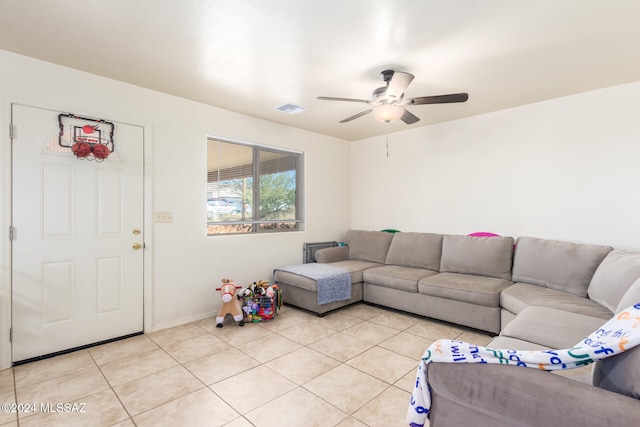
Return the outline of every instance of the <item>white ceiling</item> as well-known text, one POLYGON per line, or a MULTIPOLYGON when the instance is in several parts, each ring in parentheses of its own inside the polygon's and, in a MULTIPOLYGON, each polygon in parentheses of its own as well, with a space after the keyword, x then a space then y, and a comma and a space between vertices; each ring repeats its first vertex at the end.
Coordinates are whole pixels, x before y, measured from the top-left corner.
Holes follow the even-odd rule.
POLYGON ((580 92, 640 80, 640 0, 622 0, 232 0, 0 0, 0 49, 14 52, 260 118, 349 140, 354 140, 521 105, 580 92), (316 100, 317 95, 369 99, 373 90, 383 84, 380 72, 388 68, 413 73, 416 77, 406 91, 407 98, 467 91, 470 97, 465 104, 419 105, 408 109, 422 120, 410 127, 401 122, 377 123, 371 114, 341 125, 338 121, 368 108, 366 104, 316 100), (304 112, 292 116, 274 109, 288 101, 306 108, 304 112))

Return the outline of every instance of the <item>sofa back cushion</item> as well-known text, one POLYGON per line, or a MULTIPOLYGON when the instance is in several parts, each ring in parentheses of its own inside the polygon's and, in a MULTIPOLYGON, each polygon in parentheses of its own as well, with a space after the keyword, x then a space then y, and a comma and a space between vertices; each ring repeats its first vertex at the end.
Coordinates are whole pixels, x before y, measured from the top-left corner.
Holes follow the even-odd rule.
POLYGON ((610 246, 579 244, 568 242, 527 237, 519 237, 516 244, 513 269, 513 281, 535 284, 582 297, 587 295, 588 286, 598 266, 612 249, 610 246))
POLYGON ((442 244, 443 236, 440 234, 409 232, 403 232, 399 233, 395 233, 391 242, 385 263, 395 265, 433 270, 438 271, 440 267, 441 256, 442 252, 442 244))
POLYGON ((640 253, 630 252, 619 250, 614 250, 609 253, 598 267, 594 274, 589 286, 588 291, 589 298, 610 310, 614 313, 622 297, 630 287, 640 276, 640 253))
POLYGON ((630 287, 621 298, 619 303, 614 312, 618 313, 627 308, 633 306, 640 303, 640 278, 638 278, 630 287))
POLYGON ((345 241, 349 248, 348 258, 352 260, 360 260, 381 263, 385 262, 390 244, 394 234, 386 232, 357 230, 348 230, 345 241))
POLYGON ((443 239, 440 272, 449 272, 476 275, 499 278, 510 280, 513 253, 514 239, 506 236, 482 237, 455 235, 444 235, 443 239))

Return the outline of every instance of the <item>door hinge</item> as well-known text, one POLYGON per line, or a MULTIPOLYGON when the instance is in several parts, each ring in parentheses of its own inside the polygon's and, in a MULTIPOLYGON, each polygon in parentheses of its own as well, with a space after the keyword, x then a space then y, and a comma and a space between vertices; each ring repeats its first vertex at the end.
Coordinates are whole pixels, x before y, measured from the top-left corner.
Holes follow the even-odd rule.
POLYGON ((15 238, 16 230, 14 226, 10 226, 9 229, 9 240, 11 241, 15 240, 15 238))
POLYGON ((13 340, 13 328, 11 327, 9 331, 9 340, 12 344, 13 340))
POLYGON ((14 139, 17 138, 17 126, 13 124, 11 124, 9 128, 10 134, 10 139, 14 139))

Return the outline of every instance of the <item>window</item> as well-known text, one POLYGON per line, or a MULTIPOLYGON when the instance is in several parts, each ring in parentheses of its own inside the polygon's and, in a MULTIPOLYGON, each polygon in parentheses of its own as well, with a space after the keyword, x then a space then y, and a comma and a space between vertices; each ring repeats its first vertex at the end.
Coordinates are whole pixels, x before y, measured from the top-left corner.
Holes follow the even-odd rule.
POLYGON ((208 141, 207 152, 207 234, 211 235, 262 232, 299 231, 303 226, 301 203, 303 153, 289 151, 224 139, 211 137, 208 141))

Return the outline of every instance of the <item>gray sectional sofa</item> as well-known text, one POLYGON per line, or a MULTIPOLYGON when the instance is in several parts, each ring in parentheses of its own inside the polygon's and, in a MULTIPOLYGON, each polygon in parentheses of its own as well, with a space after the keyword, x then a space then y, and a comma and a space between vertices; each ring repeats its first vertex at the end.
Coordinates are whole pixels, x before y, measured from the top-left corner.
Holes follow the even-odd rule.
MULTIPOLYGON (((640 302, 640 253, 613 249, 609 246, 581 244, 530 237, 481 237, 427 233, 348 230, 345 240, 346 246, 322 249, 316 252, 316 261, 349 270, 352 284, 352 299, 321 306, 317 304, 317 286, 313 280, 277 270, 274 279, 282 289, 285 302, 320 314, 360 300, 486 331, 498 335, 487 345, 494 348, 528 350, 570 348, 615 315, 618 310, 640 302)), ((560 404, 542 396, 553 396, 559 388, 597 402, 580 406, 582 413, 577 419, 586 420, 609 420, 611 425, 628 425, 617 421, 627 419, 640 419, 640 351, 636 349, 595 364, 592 387, 592 366, 556 375, 544 372, 500 371, 499 367, 435 363, 430 365, 429 371, 434 399, 431 425, 463 425, 481 420, 501 425, 554 425, 567 420, 560 404), (537 404, 523 408, 515 403, 516 396, 508 393, 509 381, 503 381, 502 375, 513 376, 522 382, 519 388, 530 389, 554 409, 549 413, 537 404), (483 377, 479 383, 498 394, 503 386, 505 395, 488 403, 479 396, 478 389, 460 383, 460 377, 483 377), (621 410, 625 411, 622 419, 615 416, 621 410), (513 404, 519 408, 510 415, 513 404)))

